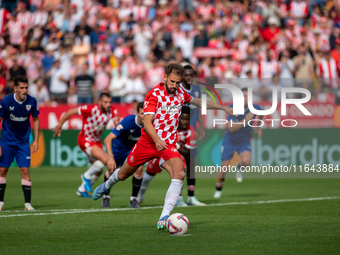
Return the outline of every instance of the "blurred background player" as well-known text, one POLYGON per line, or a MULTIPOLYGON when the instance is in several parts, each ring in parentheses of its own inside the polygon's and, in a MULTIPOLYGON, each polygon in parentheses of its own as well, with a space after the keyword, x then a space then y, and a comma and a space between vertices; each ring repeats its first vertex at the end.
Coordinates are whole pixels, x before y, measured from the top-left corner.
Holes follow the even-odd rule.
MULTIPOLYGON (((185 174, 183 161, 176 147, 178 123, 183 104, 191 103, 197 106, 201 107, 201 100, 197 98, 192 97, 185 92, 183 88, 179 86, 183 77, 184 69, 180 64, 172 63, 167 66, 164 78, 164 83, 161 83, 148 92, 144 104, 144 126, 140 140, 136 144, 131 151, 126 161, 122 167, 115 170, 108 180, 96 188, 92 195, 93 200, 97 200, 105 194, 118 182, 126 179, 134 173, 138 168, 154 158, 161 158, 160 165, 167 170, 171 178, 171 183, 166 195, 165 201, 161 215, 157 223, 157 230, 165 230, 167 220, 177 201, 180 194, 185 174)), ((220 105, 215 105, 209 101, 207 103, 207 109, 220 109, 232 115, 232 108, 220 105)))
MULTIPOLYGON (((251 159, 251 146, 250 144, 252 132, 252 127, 248 126, 248 122, 256 117, 248 108, 248 93, 247 88, 241 88, 244 96, 244 108, 245 110, 244 115, 239 115, 236 117, 228 115, 228 124, 223 141, 221 152, 222 152, 221 161, 222 159, 222 168, 230 166, 230 160, 233 158, 234 152, 237 152, 241 158, 240 162, 236 164, 236 180, 241 183, 243 179, 243 175, 239 168, 242 166, 249 166, 251 159), (245 121, 245 127, 243 122, 245 121)), ((222 171, 217 173, 216 190, 213 198, 220 198, 222 194, 222 190, 224 179, 225 172, 222 171)), ((262 136, 262 129, 259 127, 255 127, 255 132, 260 139, 262 136)), ((263 107, 259 105, 253 105, 255 109, 259 110, 263 110, 263 107)), ((263 119, 264 116, 259 116, 259 119, 263 119)), ((255 123, 251 123, 251 125, 256 125, 256 121, 255 123)), ((232 103, 229 107, 233 107, 232 103)))
MULTIPOLYGON (((182 106, 182 113, 179 118, 178 133, 177 131, 178 140, 176 144, 177 150, 182 155, 183 163, 188 162, 190 156, 190 152, 195 148, 196 144, 197 134, 193 127, 190 124, 190 108, 187 106, 182 106)), ((157 173, 161 173, 162 170, 160 166, 160 158, 156 158, 148 162, 145 174, 144 173, 143 179, 140 190, 138 196, 138 202, 141 203, 144 201, 144 195, 148 186, 150 182, 154 177, 157 173)), ((176 206, 187 206, 183 199, 182 195, 180 195, 177 201, 176 206)), ((184 165, 188 166, 187 164, 184 165)))
MULTIPOLYGON (((104 141, 108 156, 108 160, 107 164, 109 169, 113 169, 114 170, 118 167, 122 166, 134 145, 136 144, 139 139, 141 135, 141 130, 143 126, 144 116, 144 102, 139 102, 137 105, 137 115, 130 115, 126 117, 114 128, 110 134, 108 134, 104 141)), ((133 208, 139 208, 137 200, 137 195, 141 185, 143 176, 143 166, 140 166, 133 176, 132 184, 133 186, 132 190, 132 194, 130 198, 130 206, 133 208)), ((110 202, 110 195, 103 195, 102 207, 110 207, 109 200, 110 202)), ((107 181, 112 173, 107 170, 104 177, 104 181, 107 181)))
MULTIPOLYGON (((195 188, 195 178, 194 174, 195 164, 195 158, 197 154, 197 150, 196 146, 191 151, 190 149, 189 157, 185 157, 187 168, 187 188, 188 192, 187 205, 191 205, 204 206, 205 204, 197 200, 194 194, 195 188)), ((201 92, 199 88, 193 84, 190 83, 195 76, 195 72, 193 68, 189 65, 185 65, 184 68, 185 69, 182 81, 180 85, 188 94, 194 97, 201 98, 201 92)), ((191 113, 190 125, 191 125, 195 131, 196 129, 197 122, 199 122, 200 130, 200 135, 199 140, 203 140, 205 136, 205 132, 201 113, 197 107, 193 105, 188 104, 192 110, 191 113)), ((183 198, 177 201, 177 206, 185 206, 183 198)))
POLYGON ((77 190, 76 195, 87 198, 90 197, 86 191, 92 192, 91 184, 95 182, 101 174, 102 170, 107 163, 107 155, 104 151, 101 141, 101 135, 109 121, 109 120, 114 119, 114 123, 116 126, 119 122, 118 112, 115 108, 111 106, 111 96, 107 93, 101 93, 99 97, 98 105, 85 105, 73 108, 67 111, 60 120, 57 126, 52 130, 54 131, 53 138, 57 135, 60 137, 63 125, 72 115, 81 115, 83 118, 83 125, 78 137, 78 145, 83 152, 87 154, 91 167, 81 175, 82 183, 77 190))
POLYGON ((2 211, 4 206, 4 194, 6 186, 6 177, 10 166, 15 158, 16 161, 20 169, 21 177, 22 175, 21 183, 25 200, 25 211, 35 211, 31 204, 31 187, 32 185, 29 170, 31 159, 30 147, 29 140, 31 127, 30 126, 30 117, 32 114, 33 120, 33 127, 34 139, 32 147, 32 153, 35 153, 38 149, 39 127, 40 123, 38 118, 39 112, 36 99, 28 95, 28 80, 26 77, 19 75, 14 80, 14 89, 15 93, 7 96, 0 101, 0 121, 3 120, 2 125, 2 129, 0 141, 0 211, 2 211))

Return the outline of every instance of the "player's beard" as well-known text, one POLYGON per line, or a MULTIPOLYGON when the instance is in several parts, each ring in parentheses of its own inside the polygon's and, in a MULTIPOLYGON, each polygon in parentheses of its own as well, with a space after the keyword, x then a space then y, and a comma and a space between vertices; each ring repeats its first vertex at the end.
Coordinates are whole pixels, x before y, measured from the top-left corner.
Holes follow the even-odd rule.
POLYGON ((165 83, 165 87, 168 93, 170 94, 174 94, 176 92, 176 88, 174 92, 171 91, 168 86, 167 81, 165 83))

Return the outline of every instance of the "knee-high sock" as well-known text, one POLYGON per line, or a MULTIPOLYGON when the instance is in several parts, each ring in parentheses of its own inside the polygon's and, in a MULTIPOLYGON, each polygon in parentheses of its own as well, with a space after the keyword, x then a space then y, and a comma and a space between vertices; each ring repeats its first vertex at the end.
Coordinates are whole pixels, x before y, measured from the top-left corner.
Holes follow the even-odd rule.
POLYGON ((133 175, 132 184, 132 193, 130 201, 132 198, 136 198, 140 190, 142 181, 142 178, 138 179, 134 176, 133 175))
POLYGON ((143 177, 141 185, 138 196, 139 199, 144 200, 144 196, 147 188, 149 186, 150 182, 154 177, 154 175, 151 175, 146 171, 143 176, 143 177))
POLYGON ((171 182, 170 186, 167 192, 165 199, 165 201, 162 213, 160 218, 161 218, 167 215, 170 215, 171 212, 175 206, 181 191, 183 181, 178 179, 172 179, 171 182))
POLYGON ((31 201, 31 188, 32 184, 30 180, 23 180, 22 178, 21 183, 24 195, 25 201, 25 203, 30 203, 31 201))
POLYGON ((6 185, 6 177, 0 177, 0 202, 3 202, 4 200, 4 196, 6 185))
POLYGON ((115 183, 119 182, 118 175, 119 170, 120 172, 120 168, 119 168, 114 171, 114 172, 106 182, 105 187, 109 190, 113 187, 115 183))
POLYGON ((105 166, 100 160, 96 160, 91 166, 84 174, 84 177, 87 179, 91 179, 91 176, 96 173, 100 172, 104 167, 105 166))
POLYGON ((195 178, 187 178, 187 185, 188 193, 188 197, 192 197, 194 196, 195 186, 195 178))

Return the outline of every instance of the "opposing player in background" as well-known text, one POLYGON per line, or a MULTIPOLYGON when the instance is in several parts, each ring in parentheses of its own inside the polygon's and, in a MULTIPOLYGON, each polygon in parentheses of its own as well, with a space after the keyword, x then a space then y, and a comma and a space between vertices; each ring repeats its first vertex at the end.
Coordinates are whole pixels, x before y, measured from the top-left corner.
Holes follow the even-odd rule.
MULTIPOLYGON (((194 165, 196 154, 197 156, 197 149, 195 145, 195 148, 190 151, 189 157, 185 157, 187 168, 186 177, 187 175, 187 191, 188 189, 187 205, 200 206, 205 206, 205 204, 201 202, 196 198, 194 194, 196 181, 194 174, 195 165, 194 165)), ((194 97, 201 98, 201 92, 199 88, 191 83, 192 79, 194 78, 195 72, 193 68, 189 65, 185 65, 184 68, 185 69, 182 82, 180 85, 188 94, 194 97)), ((203 140, 205 136, 205 132, 201 113, 197 107, 193 105, 188 104, 192 110, 191 113, 190 125, 191 125, 195 131, 196 129, 197 122, 199 122, 200 128, 200 135, 199 140, 203 140)), ((177 202, 176 206, 184 206, 186 205, 184 201, 182 196, 180 196, 177 202)))
MULTIPOLYGON (((131 150, 136 143, 139 139, 141 135, 141 130, 143 126, 144 116, 144 103, 140 101, 137 105, 137 115, 130 115, 126 117, 114 128, 110 134, 108 134, 104 141, 108 156, 108 161, 107 163, 108 169, 105 173, 104 182, 106 182, 115 169, 123 165, 131 150)), ((133 208, 139 208, 137 200, 137 196, 142 182, 143 174, 143 166, 140 166, 133 176, 132 183, 133 188, 132 190, 132 194, 130 198, 130 206, 133 208)), ((108 194, 103 196, 102 207, 110 207, 110 195, 108 194)))
MULTIPOLYGON (((233 157, 235 151, 240 155, 241 159, 236 165, 237 172, 236 173, 236 180, 241 183, 243 179, 243 175, 240 168, 242 166, 249 166, 251 159, 251 144, 250 144, 252 132, 252 128, 248 124, 248 122, 256 117, 248 108, 248 93, 247 88, 241 88, 244 96, 244 107, 245 111, 244 115, 238 115, 238 117, 228 116, 228 126, 225 133, 221 150, 222 154, 221 158, 222 162, 222 168, 230 166, 230 161, 233 157), (245 126, 243 123, 244 120, 245 126)), ((225 172, 222 171, 217 173, 216 190, 213 198, 220 198, 222 194, 222 189, 224 182, 224 178, 225 172)), ((260 139, 262 136, 262 129, 259 127, 255 127, 255 132, 260 139)), ((263 110, 262 106, 258 105, 254 105, 254 108, 258 110, 263 110)), ((262 120, 264 116, 258 116, 262 120)), ((229 107, 233 107, 232 103, 229 107)))
POLYGON ((15 93, 7 96, 0 101, 0 121, 3 120, 2 125, 2 129, 0 141, 0 211, 2 211, 4 207, 4 194, 6 186, 6 177, 10 166, 15 158, 20 169, 21 177, 22 175, 21 183, 25 200, 25 211, 35 211, 31 204, 31 188, 32 184, 29 170, 31 159, 31 151, 29 141, 31 127, 30 126, 30 116, 33 116, 33 126, 34 140, 32 146, 32 153, 34 153, 38 150, 39 128, 40 124, 38 116, 39 112, 36 99, 28 95, 28 79, 24 76, 21 75, 14 78, 14 89, 15 93))
MULTIPOLYGON (((188 167, 188 165, 184 163, 189 161, 190 153, 196 146, 197 133, 194 129, 190 124, 190 109, 187 105, 182 107, 182 112, 179 118, 179 123, 177 132, 178 140, 176 144, 176 147, 178 151, 182 156, 183 163, 188 167)), ((149 185, 151 181, 157 173, 161 173, 162 169, 160 166, 160 158, 156 158, 148 162, 145 174, 144 173, 143 179, 138 196, 138 202, 141 203, 144 201, 144 197, 146 190, 149 185)), ((183 201, 181 194, 177 201, 176 206, 188 206, 183 201), (183 204, 178 204, 178 201, 181 201, 182 199, 183 204)))
MULTIPOLYGON (((145 163, 155 158, 160 158, 160 166, 167 170, 171 178, 171 183, 166 195, 164 207, 157 225, 158 230, 164 230, 166 226, 166 221, 174 207, 180 194, 185 174, 183 162, 176 148, 178 120, 183 104, 192 103, 200 108, 202 99, 193 98, 184 91, 179 85, 183 78, 184 68, 178 64, 172 63, 167 66, 164 78, 164 83, 161 83, 154 87, 146 96, 144 104, 144 126, 140 140, 136 144, 131 151, 126 161, 122 167, 115 170, 108 180, 96 188, 92 195, 93 199, 97 200, 105 194, 118 182, 124 180, 130 176, 141 166, 145 163)), ((232 108, 214 104, 208 100, 207 105, 207 109, 218 109, 226 111, 228 114, 232 114, 232 108)))
POLYGON ((63 125, 72 115, 79 115, 83 117, 83 125, 78 137, 78 145, 81 149, 88 157, 91 167, 81 175, 82 183, 77 190, 76 194, 82 197, 89 198, 90 196, 86 191, 92 192, 92 188, 91 186, 99 177, 104 167, 107 163, 107 155, 104 151, 101 141, 101 135, 109 121, 109 120, 114 119, 114 123, 116 126, 119 122, 119 118, 117 110, 111 106, 111 96, 107 93, 101 93, 99 97, 98 105, 85 105, 73 108, 67 111, 60 120, 57 126, 53 130, 54 132, 53 137, 61 135, 63 125))

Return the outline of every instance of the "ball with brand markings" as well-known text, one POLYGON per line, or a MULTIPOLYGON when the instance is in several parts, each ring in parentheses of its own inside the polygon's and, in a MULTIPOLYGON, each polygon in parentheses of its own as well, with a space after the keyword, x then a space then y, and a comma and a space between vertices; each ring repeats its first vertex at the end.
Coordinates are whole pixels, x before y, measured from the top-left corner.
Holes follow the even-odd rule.
POLYGON ((170 234, 175 235, 184 235, 187 231, 189 228, 189 221, 187 217, 183 214, 179 213, 174 213, 168 217, 167 224, 167 228, 170 234))

